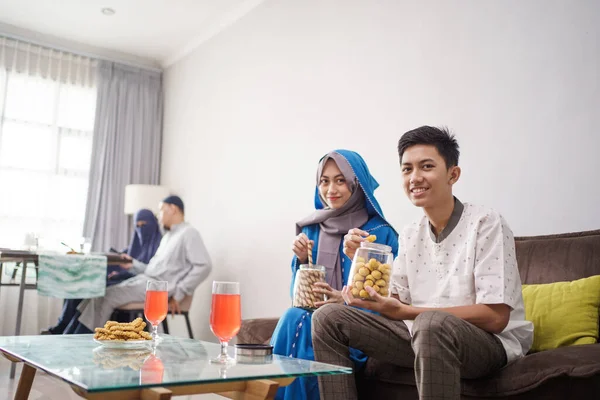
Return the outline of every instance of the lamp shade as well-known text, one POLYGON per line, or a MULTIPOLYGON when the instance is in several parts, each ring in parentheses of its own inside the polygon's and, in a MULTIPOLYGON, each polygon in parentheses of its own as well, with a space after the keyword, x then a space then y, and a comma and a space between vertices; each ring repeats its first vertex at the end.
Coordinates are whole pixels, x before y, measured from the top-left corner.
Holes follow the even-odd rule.
POLYGON ((134 214, 139 210, 145 208, 150 210, 157 214, 159 210, 158 206, 161 201, 170 194, 168 187, 157 185, 133 184, 125 186, 124 214, 134 214))

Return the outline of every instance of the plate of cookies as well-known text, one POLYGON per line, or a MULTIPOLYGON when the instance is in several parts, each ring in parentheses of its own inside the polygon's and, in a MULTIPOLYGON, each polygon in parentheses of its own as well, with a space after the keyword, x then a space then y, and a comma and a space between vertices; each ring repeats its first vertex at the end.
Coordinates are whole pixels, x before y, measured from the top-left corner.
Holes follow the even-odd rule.
POLYGON ((104 327, 95 328, 94 341, 108 348, 127 348, 129 349, 145 347, 152 342, 152 337, 149 332, 144 331, 146 324, 142 318, 138 318, 131 322, 125 323, 114 321, 107 321, 104 327))

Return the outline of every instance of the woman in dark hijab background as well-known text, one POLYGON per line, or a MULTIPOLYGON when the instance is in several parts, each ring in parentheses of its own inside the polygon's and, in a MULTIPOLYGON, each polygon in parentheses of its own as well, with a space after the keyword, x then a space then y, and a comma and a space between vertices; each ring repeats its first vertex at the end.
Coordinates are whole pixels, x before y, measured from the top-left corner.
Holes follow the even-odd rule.
MULTIPOLYGON (((135 228, 128 248, 122 252, 127 254, 134 259, 147 264, 156 252, 162 238, 158 222, 153 212, 147 209, 141 209, 135 214, 134 219, 135 228)), ((108 266, 107 273, 107 287, 121 282, 133 276, 133 275, 119 266, 108 266)))
MULTIPOLYGON (((145 263, 149 262, 156 252, 162 237, 157 219, 153 212, 147 209, 141 209, 135 214, 134 219, 135 228, 128 248, 123 251, 133 258, 145 263)), ((57 334, 70 333, 69 326, 72 320, 76 320, 77 314, 77 307, 82 299, 65 299, 61 314, 56 325, 42 332, 42 334, 57 334)), ((107 266, 107 286, 115 285, 133 276, 133 275, 119 266, 107 266)))

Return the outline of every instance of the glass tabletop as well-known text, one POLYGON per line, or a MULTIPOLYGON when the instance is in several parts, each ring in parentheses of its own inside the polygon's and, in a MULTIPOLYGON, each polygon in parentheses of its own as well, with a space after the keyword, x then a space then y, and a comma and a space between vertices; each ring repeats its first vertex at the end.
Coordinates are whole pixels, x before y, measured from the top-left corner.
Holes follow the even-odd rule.
MULTIPOLYGON (((108 348, 95 342, 92 335, 46 335, 44 336, 26 336, 0 337, 0 349, 29 364, 89 392, 98 392, 157 386, 163 387, 207 383, 219 383, 233 381, 267 379, 335 374, 351 374, 353 369, 333 365, 274 355, 272 360, 259 363, 239 360, 235 365, 227 367, 209 363, 209 359, 219 355, 220 345, 191 339, 163 335, 163 339, 154 350, 149 342, 147 347, 137 348, 108 348)), ((231 356, 234 356, 234 349, 230 348, 231 356)))

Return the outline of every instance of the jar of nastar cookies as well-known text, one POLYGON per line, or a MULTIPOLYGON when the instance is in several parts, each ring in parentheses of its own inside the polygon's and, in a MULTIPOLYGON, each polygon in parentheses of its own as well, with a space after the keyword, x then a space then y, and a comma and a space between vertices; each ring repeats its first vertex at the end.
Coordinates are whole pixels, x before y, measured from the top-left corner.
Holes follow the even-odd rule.
POLYGON ((325 296, 322 294, 314 293, 313 290, 315 288, 314 284, 318 282, 326 282, 326 270, 324 266, 309 264, 301 264, 296 273, 293 293, 293 307, 303 308, 312 310, 317 308, 314 303, 321 301, 325 301, 325 296))
POLYGON ((391 266, 393 262, 393 255, 391 246, 364 241, 357 250, 353 259, 351 277, 351 290, 354 297, 359 297, 365 299, 369 299, 370 297, 365 287, 370 286, 378 293, 383 296, 389 296, 389 289, 391 270, 391 266))

